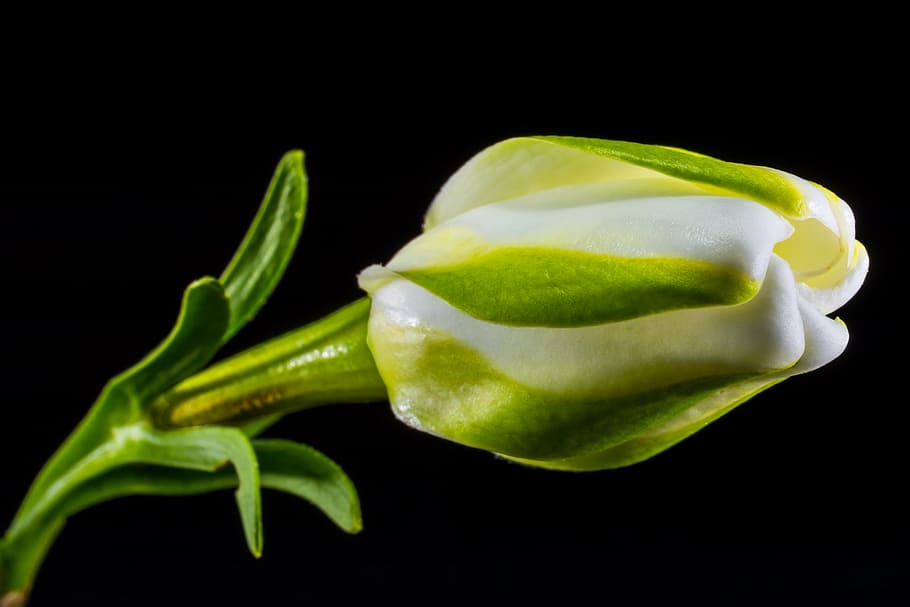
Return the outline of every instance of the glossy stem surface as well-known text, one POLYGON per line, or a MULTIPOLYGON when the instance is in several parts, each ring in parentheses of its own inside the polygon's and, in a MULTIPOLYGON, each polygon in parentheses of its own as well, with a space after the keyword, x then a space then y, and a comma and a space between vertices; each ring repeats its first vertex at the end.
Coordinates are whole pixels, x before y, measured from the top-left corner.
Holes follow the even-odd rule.
POLYGON ((228 358, 181 382, 164 394, 155 405, 155 423, 163 428, 245 422, 250 420, 327 404, 381 401, 387 399, 387 392, 377 370, 366 340, 370 302, 368 298, 363 298, 315 322, 228 358))

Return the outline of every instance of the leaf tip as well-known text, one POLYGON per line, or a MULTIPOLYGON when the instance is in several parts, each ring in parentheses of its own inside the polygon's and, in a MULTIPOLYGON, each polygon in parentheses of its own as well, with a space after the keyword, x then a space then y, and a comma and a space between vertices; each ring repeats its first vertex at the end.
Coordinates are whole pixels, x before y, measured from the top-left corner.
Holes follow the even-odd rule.
POLYGON ((287 168, 296 172, 304 173, 304 166, 305 154, 302 149, 293 149, 286 152, 282 157, 279 163, 279 166, 287 168))
POLYGON ((350 523, 344 530, 348 533, 352 535, 359 534, 363 529, 363 524, 361 512, 358 506, 353 512, 350 523))
MULTIPOLYGON (((252 556, 256 559, 260 559, 263 552, 263 537, 261 521, 257 521, 255 525, 255 529, 247 529, 247 535, 246 539, 248 548, 252 556)), ((256 514, 257 517, 262 515, 256 514)))

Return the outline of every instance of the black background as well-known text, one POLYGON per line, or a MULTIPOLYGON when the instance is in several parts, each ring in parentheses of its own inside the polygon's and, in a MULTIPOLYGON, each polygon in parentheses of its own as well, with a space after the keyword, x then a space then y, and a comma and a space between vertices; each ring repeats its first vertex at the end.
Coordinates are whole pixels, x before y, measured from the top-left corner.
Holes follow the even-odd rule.
POLYGON ((459 602, 649 604, 669 602, 899 604, 910 589, 903 382, 905 318, 901 298, 903 243, 896 241, 907 201, 900 138, 899 100, 890 80, 847 51, 741 61, 738 45, 721 68, 682 48, 661 51, 657 60, 624 73, 614 59, 570 73, 560 61, 526 66, 524 51, 485 46, 483 56, 420 64, 421 49, 382 59, 363 49, 352 62, 278 54, 263 64, 248 64, 242 52, 206 54, 163 64, 155 54, 119 64, 116 47, 74 57, 61 53, 14 76, 0 124, 0 203, 4 362, 0 403, 0 519, 7 522, 40 466, 79 420, 106 380, 142 356, 165 335, 174 319, 183 287, 197 276, 220 273, 247 226, 283 151, 304 148, 310 183, 309 209, 302 239, 287 274, 263 311, 225 350, 225 355, 308 322, 359 296, 354 275, 368 264, 385 261, 420 229, 423 211, 447 176, 478 150, 506 137, 527 134, 565 134, 675 145, 734 161, 774 166, 824 184, 850 203, 873 266, 863 290, 838 313, 852 331, 848 351, 829 366, 769 390, 666 453, 628 469, 579 475, 527 469, 408 429, 394 419, 386 403, 309 410, 285 419, 268 433, 311 444, 342 464, 361 492, 365 530, 348 537, 303 501, 270 491, 264 497, 265 553, 257 562, 247 552, 230 492, 187 498, 134 497, 104 504, 73 517, 48 556, 33 595, 33 605, 339 605, 390 600, 406 605, 459 602))

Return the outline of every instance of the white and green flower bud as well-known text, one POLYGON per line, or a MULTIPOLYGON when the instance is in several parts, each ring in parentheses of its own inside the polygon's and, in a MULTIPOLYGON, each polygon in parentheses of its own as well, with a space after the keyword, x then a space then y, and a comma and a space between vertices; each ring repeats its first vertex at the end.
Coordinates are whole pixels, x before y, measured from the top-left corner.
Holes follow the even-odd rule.
POLYGON ((417 429, 539 466, 577 470, 611 468, 638 462, 671 446, 767 387, 830 362, 844 350, 848 337, 844 323, 826 316, 847 302, 860 287, 869 265, 865 249, 854 237, 854 221, 848 205, 828 190, 780 170, 725 162, 675 148, 611 141, 561 137, 510 138, 479 153, 450 178, 429 208, 424 233, 401 249, 388 264, 365 269, 359 283, 373 297, 367 339, 397 417, 417 429))

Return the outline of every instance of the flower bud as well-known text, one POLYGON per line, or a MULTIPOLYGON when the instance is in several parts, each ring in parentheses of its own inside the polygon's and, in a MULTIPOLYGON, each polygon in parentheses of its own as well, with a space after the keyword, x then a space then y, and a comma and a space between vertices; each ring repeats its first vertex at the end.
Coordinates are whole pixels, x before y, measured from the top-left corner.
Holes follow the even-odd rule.
POLYGON ((562 137, 508 139, 479 153, 449 179, 430 206, 423 234, 406 245, 384 266, 371 266, 360 275, 360 285, 373 297, 367 339, 397 417, 417 429, 538 466, 575 470, 612 468, 639 462, 678 442, 757 393, 789 377, 818 368, 836 358, 847 345, 846 325, 828 316, 857 292, 869 267, 866 251, 855 238, 852 212, 840 198, 820 186, 776 169, 730 163, 679 149, 623 142, 562 137))

